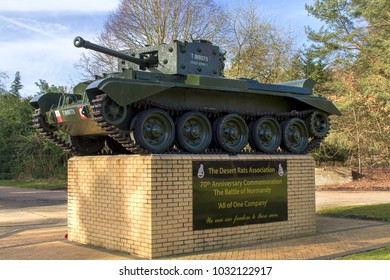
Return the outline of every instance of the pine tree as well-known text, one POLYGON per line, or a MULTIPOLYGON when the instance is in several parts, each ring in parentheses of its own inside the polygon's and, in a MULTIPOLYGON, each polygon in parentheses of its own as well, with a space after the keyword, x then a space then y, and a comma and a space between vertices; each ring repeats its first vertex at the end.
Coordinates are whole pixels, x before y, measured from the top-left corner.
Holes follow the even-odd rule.
POLYGON ((13 82, 12 83, 11 88, 9 92, 12 95, 16 97, 21 98, 20 90, 24 87, 23 86, 21 82, 21 76, 19 71, 18 70, 15 74, 15 77, 13 82))

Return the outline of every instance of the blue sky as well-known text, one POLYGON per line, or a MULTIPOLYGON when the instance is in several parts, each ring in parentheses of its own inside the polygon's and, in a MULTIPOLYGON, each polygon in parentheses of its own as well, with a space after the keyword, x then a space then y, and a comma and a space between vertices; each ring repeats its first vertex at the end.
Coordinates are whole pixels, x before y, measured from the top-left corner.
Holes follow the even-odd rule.
MULTIPOLYGON (((9 77, 9 85, 12 81, 16 71, 20 71, 23 86, 22 96, 33 96, 38 90, 34 83, 41 79, 45 80, 50 84, 69 86, 77 84, 80 80, 80 73, 74 68, 74 64, 79 60, 82 50, 73 47, 73 38, 79 35, 89 40, 93 40, 99 33, 110 12, 114 11, 120 0, 0 0, 0 72, 6 72, 9 77)), ((299 0, 289 1, 267 0, 253 0, 259 12, 268 18, 272 18, 277 25, 289 26, 301 40, 305 40, 304 25, 318 26, 318 21, 308 16, 304 8, 304 2, 311 4, 315 0, 299 0)), ((216 0, 232 9, 240 1, 216 0)))

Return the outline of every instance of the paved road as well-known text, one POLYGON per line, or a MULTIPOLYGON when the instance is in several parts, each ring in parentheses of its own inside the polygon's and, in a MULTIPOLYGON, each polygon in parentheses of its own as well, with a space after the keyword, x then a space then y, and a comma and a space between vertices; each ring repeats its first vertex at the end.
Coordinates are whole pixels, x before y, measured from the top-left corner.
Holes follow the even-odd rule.
POLYGON ((316 191, 316 208, 320 209, 338 206, 362 205, 377 204, 386 203, 390 203, 390 191, 374 191, 358 192, 336 191, 316 191))
POLYGON ((30 189, 26 188, 6 187, 0 186, 0 209, 7 209, 22 208, 34 206, 55 205, 65 204, 67 201, 67 192, 63 190, 52 190, 30 189))
POLYGON ((47 224, 51 225, 60 224, 66 224, 67 214, 67 192, 63 190, 55 191, 51 191, 35 189, 30 189, 10 187, 4 187, 0 186, 0 235, 3 230, 4 232, 4 227, 14 230, 16 227, 35 226, 47 224))

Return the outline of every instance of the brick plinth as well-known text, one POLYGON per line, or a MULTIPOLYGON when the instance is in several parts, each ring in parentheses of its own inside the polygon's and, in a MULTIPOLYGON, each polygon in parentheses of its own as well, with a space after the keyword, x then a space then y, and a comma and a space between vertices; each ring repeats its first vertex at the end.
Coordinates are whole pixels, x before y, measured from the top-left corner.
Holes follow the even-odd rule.
POLYGON ((314 233, 316 229, 315 208, 315 193, 314 160, 308 156, 297 156, 279 155, 275 156, 257 155, 240 155, 236 156, 220 155, 120 155, 112 156, 76 157, 69 160, 68 179, 68 234, 70 240, 81 243, 129 253, 144 258, 157 258, 203 251, 250 245, 263 241, 279 239, 285 237, 314 233), (287 160, 288 221, 201 230, 193 230, 193 184, 192 162, 202 160, 223 161, 232 160, 237 161, 272 160, 287 160))

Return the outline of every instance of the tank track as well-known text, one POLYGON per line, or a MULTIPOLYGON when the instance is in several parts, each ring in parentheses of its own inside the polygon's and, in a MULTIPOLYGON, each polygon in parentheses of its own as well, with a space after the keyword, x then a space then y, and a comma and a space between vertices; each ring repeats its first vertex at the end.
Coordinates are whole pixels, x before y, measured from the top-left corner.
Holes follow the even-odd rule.
POLYGON ((142 148, 133 140, 131 138, 129 134, 124 132, 113 125, 109 124, 103 117, 101 111, 101 107, 102 103, 106 97, 106 94, 102 94, 97 96, 91 102, 92 114, 98 126, 108 133, 108 135, 119 143, 127 150, 132 153, 137 154, 146 154, 149 152, 142 148))
MULTIPOLYGON (((271 116, 276 118, 280 122, 293 117, 304 119, 310 115, 314 110, 295 111, 278 113, 264 112, 254 114, 249 112, 225 111, 221 111, 205 108, 198 108, 189 106, 175 107, 168 104, 157 103, 149 101, 141 101, 136 103, 132 104, 133 107, 144 110, 155 107, 166 110, 171 116, 180 115, 186 111, 198 111, 203 113, 208 117, 216 118, 224 114, 238 114, 243 117, 246 121, 254 120, 259 117, 266 116, 271 116)), ((105 94, 99 94, 91 102, 93 116, 98 125, 109 134, 109 136, 121 144, 127 150, 135 154, 149 154, 150 152, 142 147, 132 138, 131 134, 127 133, 108 123, 104 118, 101 112, 101 106, 104 100, 108 96, 105 94)), ((326 136, 322 137, 313 137, 309 139, 308 147, 299 154, 306 154, 318 146, 319 144, 326 136)), ((222 150, 223 149, 212 148, 205 150, 205 154, 227 153, 222 150)), ((246 154, 263 154, 265 153, 250 149, 245 149, 240 152, 246 154)), ((177 154, 188 153, 176 148, 164 152, 177 154)), ((279 150, 272 154, 294 154, 287 151, 279 150)))
POLYGON ((81 155, 71 144, 63 140, 59 137, 52 131, 45 127, 44 128, 43 121, 45 120, 42 120, 43 116, 40 111, 40 109, 36 109, 33 115, 33 120, 32 118, 33 126, 43 137, 56 145, 60 147, 66 152, 73 155, 81 155))

